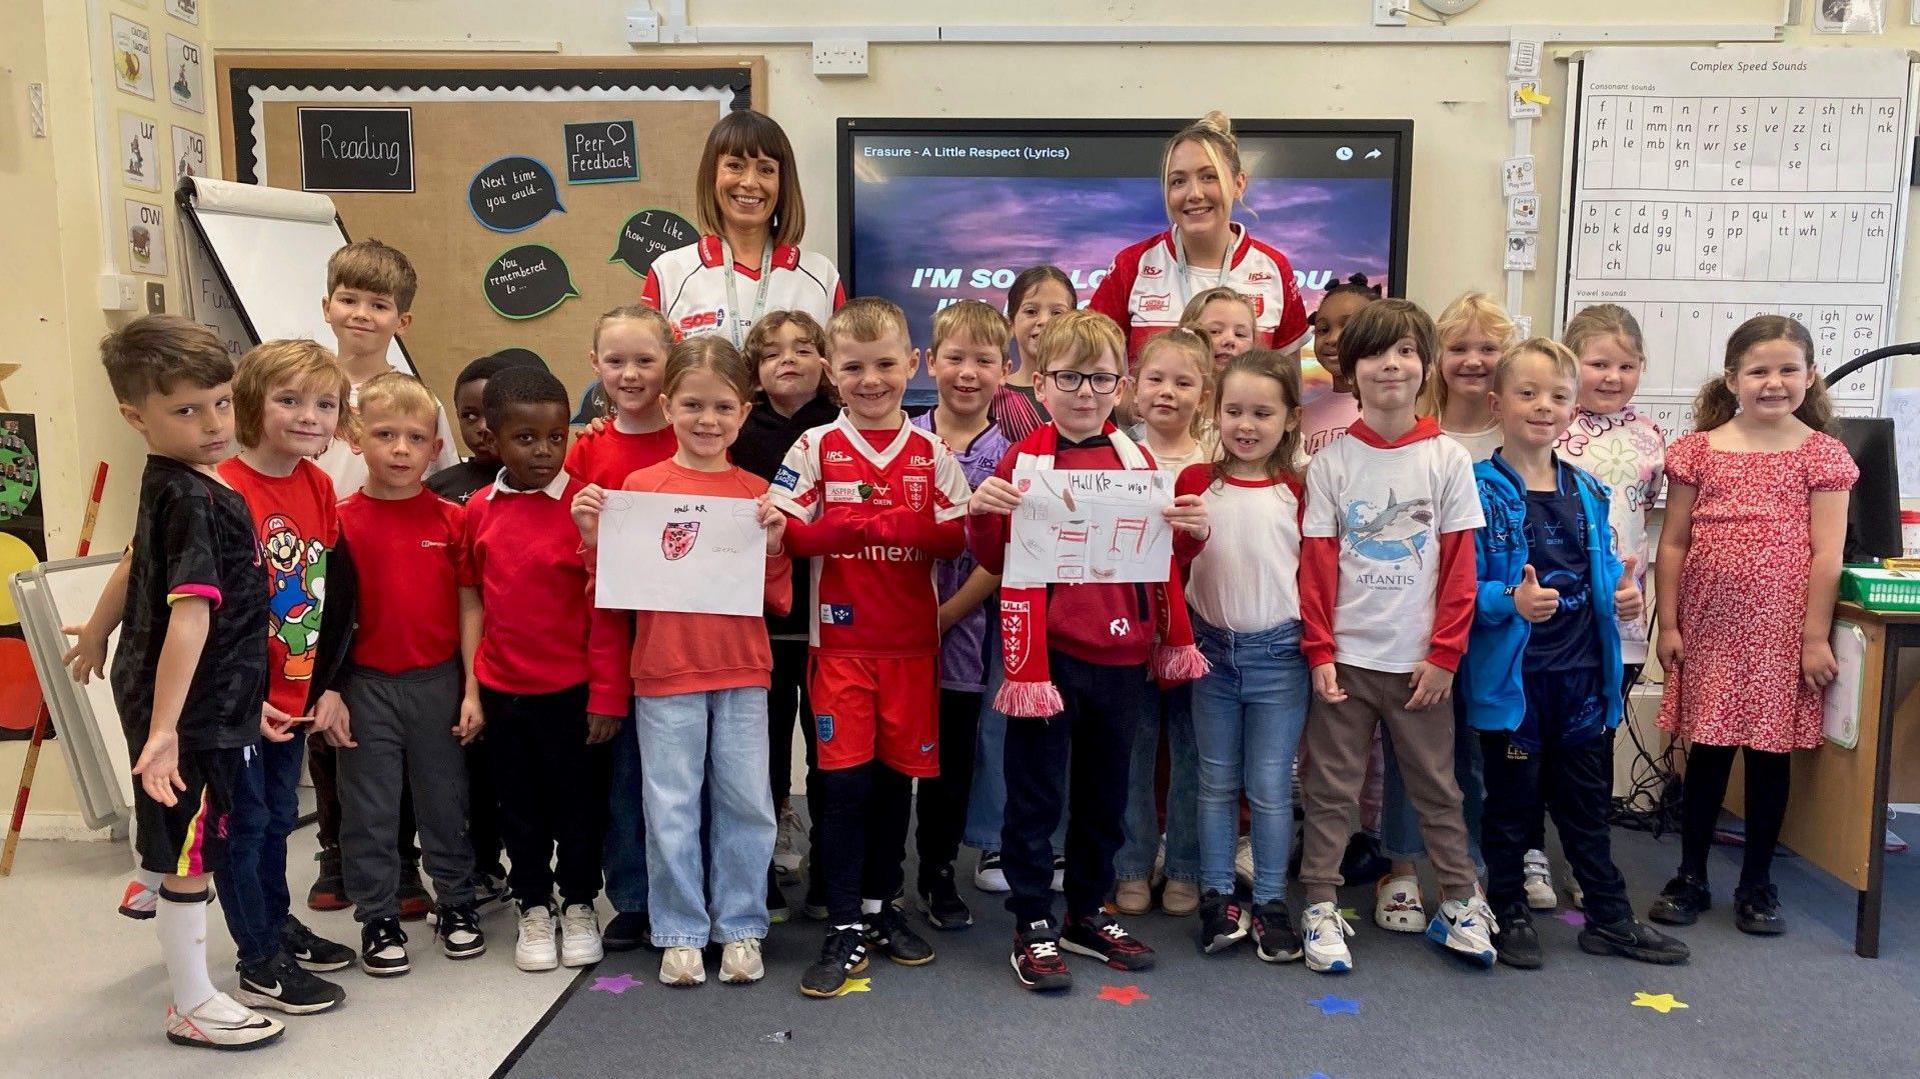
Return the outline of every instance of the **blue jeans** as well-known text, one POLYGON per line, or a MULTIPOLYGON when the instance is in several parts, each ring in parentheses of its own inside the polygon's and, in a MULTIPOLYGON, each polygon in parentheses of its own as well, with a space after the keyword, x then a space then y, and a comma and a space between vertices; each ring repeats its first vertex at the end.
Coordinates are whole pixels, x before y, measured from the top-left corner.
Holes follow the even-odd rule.
POLYGON ((756 687, 634 699, 638 752, 650 763, 643 778, 652 943, 657 947, 703 947, 707 944, 767 936, 766 884, 777 828, 772 796, 767 780, 769 766, 767 690, 756 687), (709 835, 702 836, 703 800, 707 806, 709 835))
POLYGON ((611 745, 611 776, 608 810, 608 826, 602 856, 608 900, 617 913, 645 913, 648 909, 649 887, 641 751, 634 717, 629 714, 611 745))
POLYGON ((1200 879, 1200 857, 1197 833, 1198 768, 1192 712, 1192 685, 1184 684, 1162 692, 1150 685, 1143 695, 1143 708, 1135 735, 1129 771, 1129 786, 1123 825, 1125 840, 1115 857, 1116 880, 1148 880, 1162 837, 1155 797, 1156 767, 1161 729, 1164 725, 1170 754, 1166 813, 1164 874, 1168 879, 1194 883, 1200 879))
MULTIPOLYGON (((978 724, 974 771, 968 802, 963 838, 964 844, 984 853, 1000 851, 1006 793, 1004 758, 1007 718, 991 705, 1004 679, 999 632, 993 620, 997 617, 991 604, 988 609, 990 622, 985 644, 985 667, 987 678, 978 724)), ((1052 846, 1056 857, 1064 853, 1067 822, 1064 816, 1052 835, 1052 846)))
POLYGON ((1198 758, 1198 829, 1202 888, 1231 896, 1235 886, 1234 862, 1238 801, 1243 788, 1251 810, 1250 832, 1254 861, 1253 901, 1257 904, 1283 899, 1292 836, 1291 791, 1292 765, 1305 722, 1308 699, 1307 669, 1300 648, 1301 627, 1297 619, 1254 633, 1233 633, 1194 618, 1195 640, 1212 669, 1193 685, 1192 720, 1198 758))
MULTIPOLYGON (((1465 706, 1457 692, 1451 699, 1455 727, 1454 774, 1462 795, 1462 814, 1467 833, 1469 855, 1477 870, 1484 872, 1485 865, 1481 849, 1481 833, 1485 790, 1480 740, 1465 720, 1465 706)), ((1426 849, 1419 829, 1418 814, 1408 797, 1395 755, 1391 737, 1383 734, 1385 765, 1381 834, 1383 854, 1393 860, 1411 860, 1424 856, 1426 849)))
POLYGON ((262 740, 243 754, 243 765, 236 778, 229 820, 227 867, 214 875, 222 912, 243 966, 263 962, 280 951, 282 930, 290 911, 286 869, 287 839, 298 821, 298 786, 306 739, 298 736, 284 743, 262 740))

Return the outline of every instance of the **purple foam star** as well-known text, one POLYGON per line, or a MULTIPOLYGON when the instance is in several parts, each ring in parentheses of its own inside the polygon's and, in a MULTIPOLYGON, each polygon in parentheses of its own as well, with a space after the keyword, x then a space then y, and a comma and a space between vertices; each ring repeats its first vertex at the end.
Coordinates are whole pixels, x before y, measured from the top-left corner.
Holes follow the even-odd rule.
POLYGON ((610 993, 616 995, 621 995, 627 990, 642 984, 629 973, 623 973, 615 977, 596 977, 594 984, 589 991, 610 993))
POLYGON ((1571 926, 1580 927, 1586 924, 1586 916, 1579 910, 1568 910, 1557 915, 1558 919, 1571 926))

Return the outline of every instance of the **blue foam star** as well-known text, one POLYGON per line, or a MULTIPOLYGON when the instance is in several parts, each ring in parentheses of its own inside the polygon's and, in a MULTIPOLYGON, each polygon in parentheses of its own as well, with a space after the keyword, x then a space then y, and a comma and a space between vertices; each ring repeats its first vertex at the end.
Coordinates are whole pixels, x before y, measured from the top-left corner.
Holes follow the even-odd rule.
POLYGON ((1332 1016, 1344 1014, 1359 1015, 1361 1005, 1359 1001, 1339 997, 1331 993, 1319 999, 1308 1003, 1319 1008, 1324 1016, 1332 1016))

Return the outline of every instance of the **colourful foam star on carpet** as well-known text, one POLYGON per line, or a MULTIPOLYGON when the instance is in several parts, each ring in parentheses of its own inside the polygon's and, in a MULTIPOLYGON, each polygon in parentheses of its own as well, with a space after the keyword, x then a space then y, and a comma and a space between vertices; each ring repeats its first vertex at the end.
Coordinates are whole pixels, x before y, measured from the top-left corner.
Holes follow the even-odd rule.
POLYGON ((871 992, 870 984, 871 978, 847 978, 842 987, 835 995, 840 996, 855 993, 867 993, 871 992))
POLYGON ((1358 916, 1357 909, 1353 907, 1339 907, 1339 912, 1343 918, 1351 922, 1358 920, 1358 916))
POLYGON ((1308 1002, 1321 1009, 1323 1016, 1333 1016, 1343 1014, 1359 1015, 1361 1005, 1359 1001, 1340 997, 1332 994, 1328 994, 1320 999, 1308 1002))
POLYGON ((1584 926, 1587 921, 1586 916, 1579 910, 1569 910, 1555 916, 1568 925, 1577 927, 1584 926))
POLYGON ((621 995, 627 990, 638 986, 642 984, 629 973, 624 973, 614 977, 596 977, 594 984, 589 991, 610 993, 616 995, 621 995))
POLYGON ((1653 1009, 1664 1015, 1674 1009, 1687 1009, 1689 1005, 1676 999, 1671 993, 1653 994, 1637 990, 1630 1005, 1653 1009))
POLYGON ((1108 985, 1101 988, 1098 995, 1099 999, 1113 1002, 1124 1007, 1130 1006, 1139 1001, 1151 999, 1149 995, 1141 991, 1137 985, 1117 986, 1108 985))

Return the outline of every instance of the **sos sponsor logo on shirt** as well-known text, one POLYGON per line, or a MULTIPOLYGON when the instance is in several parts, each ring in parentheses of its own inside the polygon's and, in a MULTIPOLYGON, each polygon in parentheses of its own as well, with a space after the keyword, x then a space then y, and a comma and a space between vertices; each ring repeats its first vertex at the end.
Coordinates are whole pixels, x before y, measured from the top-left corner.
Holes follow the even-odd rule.
POLYGON ((675 321, 675 330, 678 337, 682 339, 715 329, 723 325, 726 319, 726 313, 724 307, 712 310, 693 312, 675 321))

